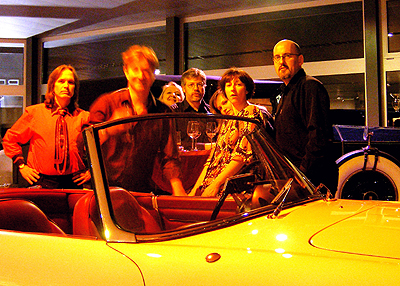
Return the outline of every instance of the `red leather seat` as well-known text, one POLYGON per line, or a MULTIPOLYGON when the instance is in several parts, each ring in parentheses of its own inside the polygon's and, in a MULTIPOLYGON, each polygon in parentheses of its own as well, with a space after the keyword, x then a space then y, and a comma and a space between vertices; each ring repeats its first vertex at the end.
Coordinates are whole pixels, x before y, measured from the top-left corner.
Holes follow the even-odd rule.
POLYGON ((98 224, 100 221, 97 209, 95 198, 93 192, 89 192, 80 198, 75 205, 73 215, 73 234, 77 235, 81 235, 90 236, 100 237, 99 232, 94 222, 94 219, 98 224))
POLYGON ((0 229, 28 232, 53 233, 66 235, 56 224, 49 220, 45 214, 33 203, 29 201, 20 199, 10 199, 8 200, 0 200, 0 229))
MULTIPOLYGON (((116 224, 117 224, 124 230, 136 233, 155 233, 161 231, 161 229, 158 223, 148 211, 138 203, 134 196, 131 195, 128 191, 121 189, 112 189, 110 192, 111 201, 116 224)), ((90 192, 79 199, 75 206, 73 217, 73 234, 78 235, 93 236, 100 237, 99 232, 101 223, 95 198, 93 192, 90 192)))

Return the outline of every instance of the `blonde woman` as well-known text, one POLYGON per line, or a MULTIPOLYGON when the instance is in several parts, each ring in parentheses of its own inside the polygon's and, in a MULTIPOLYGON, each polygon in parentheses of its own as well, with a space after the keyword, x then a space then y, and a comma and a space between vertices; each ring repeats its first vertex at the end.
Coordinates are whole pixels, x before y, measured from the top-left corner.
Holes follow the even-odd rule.
POLYGON ((171 81, 172 82, 170 82, 164 86, 161 94, 159 98, 159 100, 169 106, 171 106, 175 104, 184 100, 184 95, 181 86, 176 83, 171 81))

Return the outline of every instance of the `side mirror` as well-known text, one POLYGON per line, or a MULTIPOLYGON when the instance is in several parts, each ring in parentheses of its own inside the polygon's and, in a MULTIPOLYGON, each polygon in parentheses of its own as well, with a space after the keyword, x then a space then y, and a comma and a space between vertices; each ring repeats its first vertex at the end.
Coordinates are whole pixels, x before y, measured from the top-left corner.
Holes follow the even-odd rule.
POLYGON ((333 196, 329 189, 322 183, 317 187, 316 186, 315 193, 319 192, 324 196, 324 200, 327 201, 336 200, 333 197, 333 196))

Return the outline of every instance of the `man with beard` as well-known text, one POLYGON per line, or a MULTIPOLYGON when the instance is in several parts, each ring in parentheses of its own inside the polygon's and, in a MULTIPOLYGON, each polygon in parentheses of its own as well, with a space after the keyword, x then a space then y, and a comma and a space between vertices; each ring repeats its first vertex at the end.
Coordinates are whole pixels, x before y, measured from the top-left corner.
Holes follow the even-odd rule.
POLYGON ((323 182, 333 194, 337 191, 338 169, 332 156, 331 146, 333 137, 333 132, 331 123, 329 117, 330 103, 328 94, 322 83, 316 79, 307 75, 302 67, 304 61, 304 57, 298 44, 289 40, 282 40, 277 43, 273 50, 273 58, 275 69, 277 74, 283 82, 281 89, 281 98, 278 105, 275 120, 276 139, 277 143, 296 166, 310 179, 313 184, 317 186, 323 182))

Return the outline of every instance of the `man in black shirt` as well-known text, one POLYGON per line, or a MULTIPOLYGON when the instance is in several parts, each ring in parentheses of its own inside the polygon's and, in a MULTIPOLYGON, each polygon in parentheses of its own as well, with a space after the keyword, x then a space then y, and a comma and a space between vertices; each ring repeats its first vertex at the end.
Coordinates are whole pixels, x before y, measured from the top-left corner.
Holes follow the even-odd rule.
POLYGON ((324 183, 332 193, 336 193, 338 177, 338 170, 330 148, 333 137, 333 132, 329 117, 330 103, 328 93, 320 81, 306 74, 302 66, 304 58, 297 43, 289 40, 282 40, 276 44, 273 50, 273 59, 276 72, 283 82, 281 89, 282 91, 275 118, 276 139, 277 143, 296 166, 310 179, 313 184, 317 186, 321 183, 324 183))
POLYGON ((184 101, 177 103, 177 107, 173 109, 178 112, 191 112, 206 113, 210 113, 210 108, 208 104, 204 100, 205 91, 206 85, 206 77, 205 73, 201 70, 196 68, 191 68, 182 74, 181 83, 182 89, 185 95, 184 101))
MULTIPOLYGON (((185 95, 184 101, 176 103, 177 104, 170 107, 176 112, 191 112, 198 113, 211 114, 209 105, 205 102, 204 98, 206 87, 206 77, 205 73, 201 70, 196 68, 191 68, 183 73, 181 79, 181 83, 182 89, 185 95)), ((181 133, 182 146, 186 149, 191 149, 191 138, 187 134, 187 120, 177 120, 177 131, 180 131, 181 133)), ((206 135, 205 130, 205 123, 200 120, 198 120, 200 123, 201 134, 197 141, 203 143, 209 140, 206 135)))

